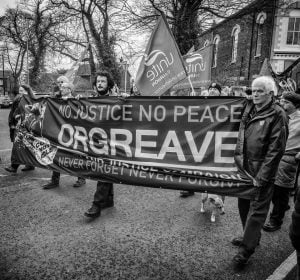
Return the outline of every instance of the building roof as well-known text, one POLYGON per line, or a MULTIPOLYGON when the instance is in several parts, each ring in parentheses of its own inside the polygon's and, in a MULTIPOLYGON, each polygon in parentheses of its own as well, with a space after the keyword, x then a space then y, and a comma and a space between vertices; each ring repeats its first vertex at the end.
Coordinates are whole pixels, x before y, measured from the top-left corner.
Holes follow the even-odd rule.
POLYGON ((200 36, 204 35, 211 32, 226 22, 235 18, 241 17, 244 15, 259 11, 263 7, 267 5, 269 5, 274 2, 276 2, 276 0, 255 0, 249 4, 232 15, 226 18, 220 22, 216 24, 207 30, 201 33, 200 36))

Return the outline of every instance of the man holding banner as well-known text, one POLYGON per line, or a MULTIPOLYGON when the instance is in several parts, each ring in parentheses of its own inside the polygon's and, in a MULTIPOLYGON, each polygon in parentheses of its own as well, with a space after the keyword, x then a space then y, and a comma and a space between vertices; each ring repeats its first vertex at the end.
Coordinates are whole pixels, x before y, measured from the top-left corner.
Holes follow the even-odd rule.
MULTIPOLYGON (((101 215, 101 210, 105 208, 112 207, 114 204, 114 200, 113 185, 111 182, 97 181, 97 187, 92 205, 84 214, 88 217, 95 218, 101 215)), ((95 79, 93 83, 93 87, 95 90, 95 96, 112 96, 116 95, 112 90, 114 86, 114 82, 110 74, 110 73, 104 71, 96 73, 95 79)))
POLYGON ((238 237, 232 240, 233 244, 239 246, 238 254, 233 259, 233 264, 238 268, 244 267, 253 253, 260 240, 262 228, 267 216, 273 192, 273 185, 277 169, 281 158, 284 152, 288 133, 288 127, 287 118, 281 107, 273 103, 273 95, 276 91, 276 86, 274 80, 270 77, 266 76, 262 76, 252 81, 252 90, 253 102, 249 102, 245 107, 240 127, 239 136, 236 148, 236 161, 237 165, 247 171, 253 178, 253 185, 258 187, 256 195, 251 199, 238 198, 238 204, 239 212, 244 232, 243 237, 238 237))
MULTIPOLYGON (((73 85, 71 84, 66 76, 61 76, 57 78, 58 87, 58 91, 54 91, 54 98, 60 98, 67 99, 73 97, 71 93, 73 85)), ((60 172, 54 171, 52 173, 51 180, 50 182, 44 185, 43 184, 43 189, 50 189, 59 187, 60 176, 60 172)), ((85 178, 81 177, 78 177, 78 179, 73 186, 75 188, 83 186, 86 182, 85 178)))

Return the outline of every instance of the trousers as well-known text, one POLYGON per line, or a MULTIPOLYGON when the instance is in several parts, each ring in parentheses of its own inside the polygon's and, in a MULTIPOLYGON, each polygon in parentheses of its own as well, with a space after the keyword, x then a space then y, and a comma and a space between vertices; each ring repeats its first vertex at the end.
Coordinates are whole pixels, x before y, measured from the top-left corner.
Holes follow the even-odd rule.
POLYGON ((238 198, 238 205, 239 213, 244 231, 242 246, 246 248, 249 252, 253 253, 256 247, 259 243, 261 235, 261 230, 264 224, 268 214, 270 203, 272 198, 273 190, 273 183, 268 186, 261 187, 258 189, 258 193, 256 197, 252 199, 248 199, 238 198))
POLYGON ((281 225, 283 221, 283 220, 286 210, 288 210, 290 191, 292 190, 284 187, 277 186, 275 183, 274 188, 274 192, 272 198, 273 207, 272 211, 270 215, 270 222, 272 222, 277 225, 281 225))
POLYGON ((52 174, 51 180, 53 183, 57 183, 58 185, 60 178, 60 173, 56 171, 53 171, 52 174))
POLYGON ((109 200, 113 200, 114 192, 113 187, 113 183, 98 181, 97 184, 96 193, 95 191, 93 203, 98 206, 101 206, 101 203, 105 203, 109 201, 109 200))

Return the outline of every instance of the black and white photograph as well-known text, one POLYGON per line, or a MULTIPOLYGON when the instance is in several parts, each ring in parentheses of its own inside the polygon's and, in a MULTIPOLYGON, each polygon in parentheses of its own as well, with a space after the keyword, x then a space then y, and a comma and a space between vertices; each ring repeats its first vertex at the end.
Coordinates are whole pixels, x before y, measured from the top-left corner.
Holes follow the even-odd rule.
POLYGON ((0 5, 0 280, 300 280, 300 1, 293 0, 28 0, 1 0, 0 5))

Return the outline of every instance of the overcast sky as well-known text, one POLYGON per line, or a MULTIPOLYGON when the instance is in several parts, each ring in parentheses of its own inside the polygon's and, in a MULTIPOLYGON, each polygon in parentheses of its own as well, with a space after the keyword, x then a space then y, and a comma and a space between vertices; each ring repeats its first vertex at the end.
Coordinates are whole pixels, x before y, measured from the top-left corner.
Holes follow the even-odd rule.
MULTIPOLYGON (((9 7, 15 7, 17 2, 19 2, 16 0, 0 0, 0 16, 4 14, 6 8, 9 7)), ((137 69, 140 59, 136 59, 138 60, 134 62, 133 61, 129 68, 129 70, 131 73, 135 73, 137 69)), ((142 41, 146 41, 146 39, 141 37, 142 41)), ((146 36, 147 38, 149 37, 147 36, 146 36)), ((145 36, 140 36, 143 37, 145 36)), ((137 42, 137 39, 136 40, 137 42)))
POLYGON ((1 0, 0 3, 0 15, 3 15, 6 8, 9 7, 14 7, 16 2, 16 0, 1 0))

